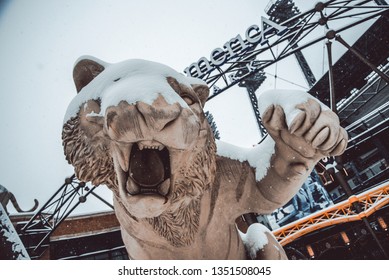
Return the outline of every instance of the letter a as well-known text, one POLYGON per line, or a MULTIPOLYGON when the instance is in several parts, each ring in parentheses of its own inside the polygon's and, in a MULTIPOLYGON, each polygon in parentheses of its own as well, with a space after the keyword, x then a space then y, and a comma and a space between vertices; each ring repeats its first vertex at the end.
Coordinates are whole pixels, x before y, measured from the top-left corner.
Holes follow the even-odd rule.
POLYGON ((288 28, 275 23, 267 19, 262 16, 261 19, 261 24, 262 30, 261 34, 262 38, 261 41, 261 45, 263 45, 267 43, 269 41, 264 37, 273 30, 273 28, 277 30, 278 31, 277 34, 278 36, 282 36, 288 29, 288 28), (264 28, 264 23, 265 23, 271 27, 267 29, 264 28))

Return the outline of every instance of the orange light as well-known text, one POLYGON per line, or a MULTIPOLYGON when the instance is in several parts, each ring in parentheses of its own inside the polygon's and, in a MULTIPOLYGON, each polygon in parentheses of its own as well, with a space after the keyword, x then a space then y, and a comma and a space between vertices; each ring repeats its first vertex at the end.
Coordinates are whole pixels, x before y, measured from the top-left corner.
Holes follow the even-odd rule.
POLYGON ((315 255, 313 250, 311 246, 312 245, 307 245, 306 248, 308 252, 308 254, 309 254, 311 258, 315 258, 315 255))
POLYGON ((388 226, 387 225, 382 217, 378 217, 377 219, 379 223, 383 230, 384 229, 386 231, 388 230, 388 226))
POLYGON ((340 231, 341 236, 343 240, 346 245, 350 245, 350 241, 347 235, 343 230, 341 233, 340 231))

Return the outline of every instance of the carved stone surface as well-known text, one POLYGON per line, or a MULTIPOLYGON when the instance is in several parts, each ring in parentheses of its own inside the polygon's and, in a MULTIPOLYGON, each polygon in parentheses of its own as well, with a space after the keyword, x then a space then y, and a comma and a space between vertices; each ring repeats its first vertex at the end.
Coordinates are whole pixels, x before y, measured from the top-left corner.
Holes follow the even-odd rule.
POLYGON ((281 259, 286 258, 282 248, 267 229, 257 225, 245 234, 239 234, 235 224, 236 217, 249 212, 269 213, 285 203, 294 195, 310 173, 316 162, 323 157, 342 154, 347 145, 347 134, 339 125, 338 117, 312 97, 303 92, 273 91, 261 95, 259 102, 264 124, 270 135, 261 144, 251 149, 242 149, 220 142, 216 143, 209 125, 203 113, 203 107, 209 93, 208 87, 200 80, 183 76, 167 66, 142 60, 131 60, 116 64, 109 64, 91 57, 84 57, 77 62, 74 69, 74 78, 78 94, 70 104, 64 120, 63 133, 63 142, 66 158, 74 167, 78 179, 98 185, 105 184, 113 191, 115 211, 122 228, 122 236, 131 259, 243 259, 248 258, 281 259))

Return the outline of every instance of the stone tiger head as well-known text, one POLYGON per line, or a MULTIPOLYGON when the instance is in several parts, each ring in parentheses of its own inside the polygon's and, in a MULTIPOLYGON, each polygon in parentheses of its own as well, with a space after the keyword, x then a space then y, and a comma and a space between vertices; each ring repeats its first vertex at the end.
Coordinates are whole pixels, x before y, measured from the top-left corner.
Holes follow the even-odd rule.
POLYGON ((78 94, 69 105, 64 121, 62 136, 65 156, 69 163, 74 166, 77 177, 83 181, 90 181, 96 185, 105 184, 113 191, 116 199, 132 217, 153 219, 165 213, 172 213, 193 204, 213 182, 216 167, 215 160, 216 148, 212 132, 203 113, 203 108, 209 93, 208 87, 201 80, 187 77, 162 64, 141 60, 130 60, 115 64, 109 64, 92 57, 82 57, 75 65, 73 75, 78 94))

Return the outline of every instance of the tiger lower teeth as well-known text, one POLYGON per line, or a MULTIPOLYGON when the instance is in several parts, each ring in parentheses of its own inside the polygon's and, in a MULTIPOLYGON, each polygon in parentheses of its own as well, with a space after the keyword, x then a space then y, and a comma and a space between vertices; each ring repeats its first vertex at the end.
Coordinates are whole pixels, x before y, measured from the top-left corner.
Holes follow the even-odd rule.
POLYGON ((151 193, 158 193, 157 189, 153 189, 155 188, 151 189, 152 188, 148 189, 141 188, 140 190, 140 194, 151 193))

